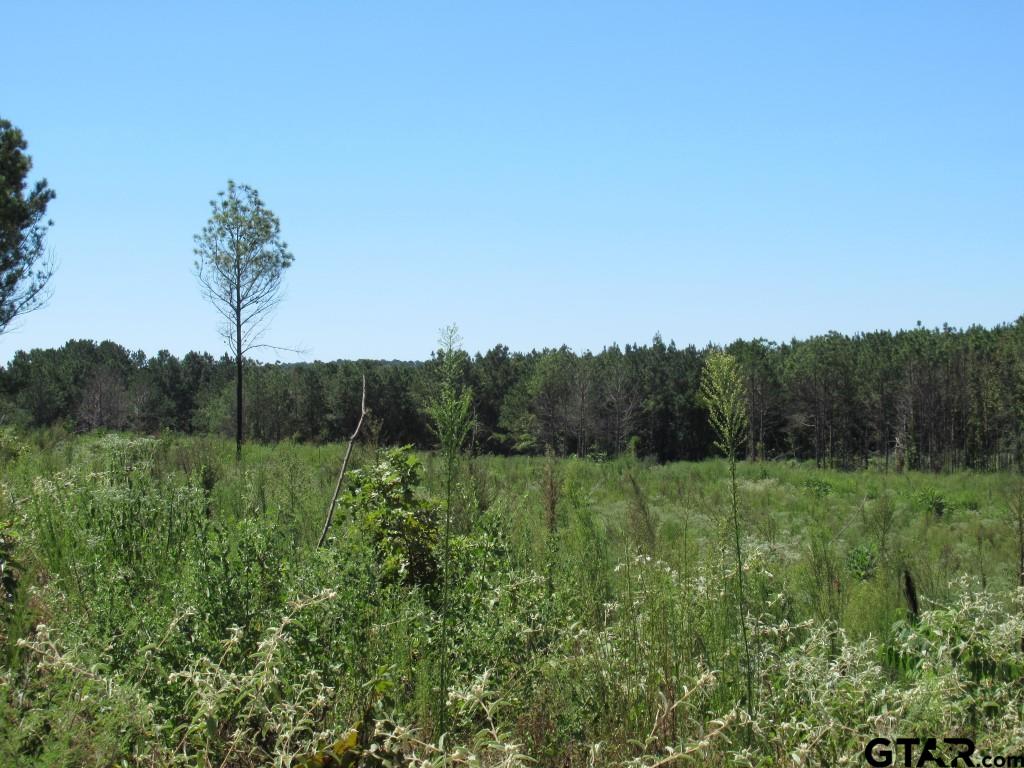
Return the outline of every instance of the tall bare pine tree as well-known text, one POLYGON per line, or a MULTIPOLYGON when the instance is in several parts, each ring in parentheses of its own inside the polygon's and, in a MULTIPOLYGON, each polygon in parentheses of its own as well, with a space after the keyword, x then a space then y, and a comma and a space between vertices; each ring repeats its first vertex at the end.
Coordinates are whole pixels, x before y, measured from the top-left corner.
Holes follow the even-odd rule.
POLYGON ((265 205, 255 189, 229 180, 225 191, 218 194, 218 199, 211 201, 211 217, 195 240, 195 272, 203 292, 223 318, 222 332, 234 356, 236 365, 236 457, 240 458, 243 439, 243 363, 245 354, 260 345, 257 341, 265 330, 270 313, 280 301, 283 273, 293 263, 293 257, 280 237, 280 221, 265 205))

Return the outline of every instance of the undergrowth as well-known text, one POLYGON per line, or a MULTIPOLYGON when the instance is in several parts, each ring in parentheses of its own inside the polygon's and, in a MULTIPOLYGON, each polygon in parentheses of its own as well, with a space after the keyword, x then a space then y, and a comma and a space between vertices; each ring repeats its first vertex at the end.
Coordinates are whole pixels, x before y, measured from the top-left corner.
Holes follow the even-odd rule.
POLYGON ((862 765, 864 746, 871 738, 921 734, 968 736, 990 753, 1016 753, 1024 746, 1024 604, 1012 505, 1021 480, 1009 475, 842 474, 791 464, 737 464, 734 484, 726 461, 661 466, 626 458, 607 461, 466 457, 448 477, 449 465, 405 449, 366 449, 357 455, 327 547, 315 547, 338 448, 293 445, 249 446, 236 465, 231 444, 207 439, 80 436, 52 444, 4 432, 0 497, 0 641, 0 766, 473 766, 862 765), (444 514, 457 507, 460 516, 442 552, 444 514), (906 578, 914 582, 916 609, 907 604, 906 578))

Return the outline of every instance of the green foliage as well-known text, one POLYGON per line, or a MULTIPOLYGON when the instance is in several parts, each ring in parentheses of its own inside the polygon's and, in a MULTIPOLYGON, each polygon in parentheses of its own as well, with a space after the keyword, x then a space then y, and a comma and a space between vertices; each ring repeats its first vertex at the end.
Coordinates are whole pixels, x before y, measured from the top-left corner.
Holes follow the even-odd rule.
POLYGON ((351 474, 348 493, 342 500, 372 543, 381 571, 381 578, 387 582, 396 581, 411 585, 432 586, 437 582, 439 568, 435 551, 439 540, 439 513, 435 504, 417 497, 423 465, 407 446, 385 451, 375 461, 351 474))
POLYGON ((446 733, 448 724, 448 680, 450 663, 449 642, 451 571, 451 541, 456 480, 461 450, 471 427, 471 414, 472 392, 461 385, 462 369, 465 356, 460 347, 461 340, 456 326, 452 325, 442 331, 440 351, 438 355, 439 371, 439 388, 428 408, 438 440, 444 464, 445 488, 444 523, 442 544, 442 578, 441 609, 442 617, 441 640, 442 648, 441 657, 439 719, 441 734, 446 733))
POLYGON ((45 220, 46 209, 56 195, 43 178, 29 187, 27 180, 33 161, 26 152, 27 144, 21 131, 6 120, 0 118, 0 333, 4 332, 14 319, 40 306, 46 300, 46 289, 54 269, 45 259, 45 235, 52 222, 45 220))
POLYGON ((19 597, 18 588, 22 566, 15 557, 18 541, 11 521, 0 518, 0 640, 7 641, 8 633, 7 628, 15 619, 15 614, 19 597))
POLYGON ((279 220, 264 204, 259 194, 254 188, 228 180, 226 191, 219 193, 219 201, 210 201, 211 217, 195 239, 195 273, 204 295, 216 308, 222 319, 222 333, 234 358, 236 370, 236 456, 240 458, 243 433, 243 356, 253 348, 265 328, 269 315, 279 301, 284 271, 292 265, 294 258, 281 238, 279 220))
POLYGON ((817 498, 822 499, 828 496, 832 493, 833 489, 832 485, 827 481, 817 478, 809 478, 803 485, 809 492, 817 498))
POLYGON ((987 752, 1012 752, 1024 737, 1020 682, 1024 669, 1024 607, 1019 596, 1016 519, 1004 509, 1020 488, 1011 474, 842 473, 793 463, 717 461, 658 465, 623 457, 598 462, 550 457, 476 458, 453 478, 453 491, 474 486, 481 500, 448 539, 448 601, 438 601, 440 521, 448 478, 443 457, 400 449, 358 450, 329 547, 314 546, 337 450, 297 444, 249 445, 242 467, 225 440, 26 434, 2 470, 0 503, 5 559, 17 562, 16 598, 0 619, 10 649, 0 666, 0 765, 251 767, 373 763, 372 754, 400 766, 594 765, 651 768, 656 765, 856 765, 868 738, 916 733, 972 733, 987 752), (919 496, 928 489, 947 499, 978 499, 972 514, 922 515, 919 496), (910 622, 902 593, 903 569, 912 570, 919 594, 920 614, 910 622), (437 707, 442 687, 448 691, 445 723, 437 707), (830 486, 827 505, 807 489, 830 486), (647 525, 653 533, 640 552, 634 547, 647 525), (427 572, 435 557, 435 582, 409 576, 427 572), (735 521, 741 525, 741 560, 736 560, 735 521))
POLYGON ((26 447, 14 429, 10 427, 0 427, 0 466, 17 459, 26 448, 26 447))
POLYGON ((709 413, 710 422, 717 436, 715 445, 728 458, 730 477, 730 500, 733 553, 735 557, 736 586, 734 596, 738 613, 737 619, 743 646, 743 665, 745 669, 747 697, 744 705, 749 716, 755 708, 754 669, 748 630, 748 612, 744 574, 745 566, 742 543, 743 534, 740 514, 736 470, 737 451, 745 440, 748 423, 747 405, 739 368, 735 358, 725 353, 714 351, 707 357, 701 380, 701 394, 709 413))
POLYGON ((707 356, 701 380, 701 396, 708 410, 710 423, 717 436, 715 446, 730 459, 734 458, 745 440, 748 420, 743 383, 738 365, 734 357, 725 353, 715 351, 707 356))
POLYGON ((280 223, 276 216, 266 208, 257 191, 247 185, 237 185, 229 179, 226 190, 218 194, 219 200, 210 201, 211 218, 196 239, 196 271, 202 274, 206 269, 215 271, 208 279, 223 281, 233 287, 239 278, 234 273, 239 269, 244 301, 256 300, 279 280, 281 271, 291 265, 293 257, 280 237, 280 223))
MULTIPOLYGON (((990 328, 946 328, 845 335, 836 333, 778 344, 759 339, 733 342, 723 351, 734 358, 749 421, 741 453, 752 460, 813 461, 817 467, 890 471, 998 470, 1021 466, 1024 449, 1024 319, 990 328)), ((472 453, 541 455, 549 446, 559 455, 653 458, 661 462, 705 459, 719 452, 700 392, 704 362, 717 348, 678 347, 657 337, 645 345, 610 346, 596 353, 560 347, 515 354, 502 345, 472 357, 459 352, 460 381, 473 391, 472 453)), ((19 351, 0 373, 0 416, 10 424, 34 428, 59 426, 70 431, 129 428, 155 434, 162 430, 230 435, 236 427, 236 359, 193 353, 177 358, 163 351, 148 357, 111 343, 76 340, 59 348, 19 351)), ((255 442, 295 441, 318 443, 346 439, 359 408, 360 377, 365 375, 375 443, 433 449, 439 441, 430 411, 441 365, 439 356, 426 362, 356 361, 262 364, 248 360, 244 368, 244 432, 255 442)), ((954 490, 946 498, 960 508, 987 500, 954 490)))
POLYGON ((48 627, 39 625, 32 640, 25 643, 28 660, 19 679, 10 673, 0 674, 0 764, 14 766, 28 765, 49 768, 108 768, 113 765, 172 765, 169 753, 163 746, 153 708, 143 693, 93 658, 62 649, 48 627))
POLYGON ((877 555, 872 545, 861 543, 850 550, 847 556, 847 569, 854 578, 864 581, 872 579, 877 571, 877 555))
POLYGON ((454 325, 443 330, 440 350, 437 355, 438 371, 438 382, 437 391, 426 408, 446 462, 454 461, 462 447, 472 425, 471 415, 472 391, 462 386, 463 370, 467 357, 460 347, 461 340, 454 325))
POLYGON ((950 510, 950 505, 944 496, 932 488, 926 488, 917 493, 917 500, 926 512, 936 517, 940 517, 946 512, 950 510))

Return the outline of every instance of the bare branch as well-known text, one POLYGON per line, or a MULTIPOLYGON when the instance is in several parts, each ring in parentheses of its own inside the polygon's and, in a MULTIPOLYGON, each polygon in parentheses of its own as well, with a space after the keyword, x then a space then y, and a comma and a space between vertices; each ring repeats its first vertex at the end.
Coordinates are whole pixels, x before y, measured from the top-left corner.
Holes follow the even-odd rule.
POLYGON ((360 415, 355 429, 350 437, 332 497, 326 511, 325 520, 317 546, 319 548, 323 546, 333 519, 334 512, 347 469, 355 440, 359 434, 366 414, 366 380, 364 374, 362 380, 362 394, 360 415))
POLYGON ((299 355, 305 355, 309 353, 309 349, 301 347, 292 348, 268 344, 252 344, 243 348, 245 352, 256 349, 267 349, 299 355))

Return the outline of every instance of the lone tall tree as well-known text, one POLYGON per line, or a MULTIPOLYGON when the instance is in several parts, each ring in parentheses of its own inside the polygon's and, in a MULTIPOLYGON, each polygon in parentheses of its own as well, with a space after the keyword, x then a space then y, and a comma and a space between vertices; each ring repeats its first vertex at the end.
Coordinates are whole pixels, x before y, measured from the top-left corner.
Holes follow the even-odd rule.
POLYGON ((7 121, 0 118, 0 335, 4 332, 15 318, 43 305, 47 298, 47 285, 52 274, 52 266, 45 257, 44 235, 52 222, 44 219, 47 205, 56 196, 44 180, 39 180, 31 188, 27 188, 26 178, 32 166, 31 157, 25 153, 27 144, 20 130, 7 121))
POLYGON ((271 311, 280 300, 283 271, 291 265, 293 257, 280 237, 280 221, 265 205, 255 189, 228 180, 227 191, 218 193, 218 199, 211 201, 211 217, 201 233, 195 236, 195 272, 205 295, 214 305, 224 319, 223 334, 234 355, 236 364, 236 457, 240 458, 243 438, 243 356, 256 346, 271 311))

